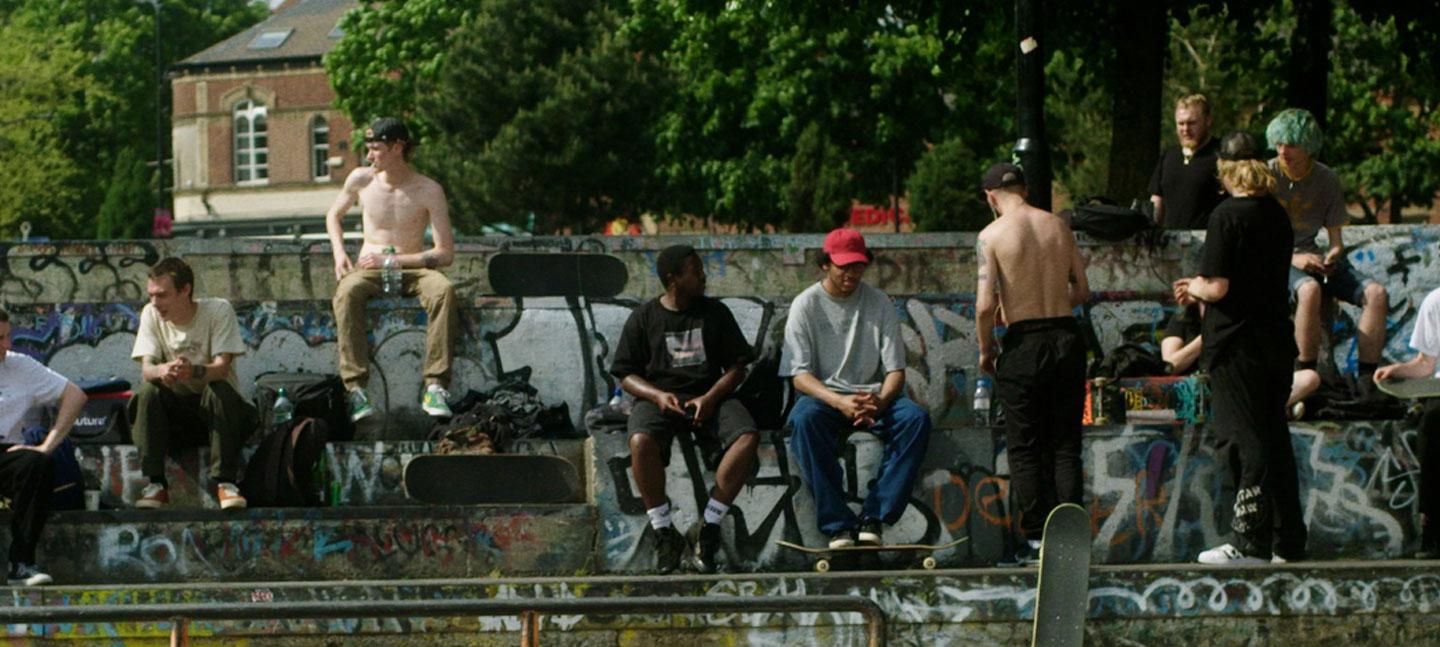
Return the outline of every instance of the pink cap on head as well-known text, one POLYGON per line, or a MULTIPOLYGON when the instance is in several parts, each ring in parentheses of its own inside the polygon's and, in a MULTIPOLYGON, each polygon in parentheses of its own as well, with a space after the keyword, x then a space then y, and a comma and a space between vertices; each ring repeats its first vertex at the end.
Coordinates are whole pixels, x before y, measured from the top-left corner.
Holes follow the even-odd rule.
POLYGON ((833 265, 844 266, 859 262, 868 263, 870 259, 863 236, 858 232, 851 229, 842 228, 834 230, 828 234, 824 242, 823 249, 833 265))

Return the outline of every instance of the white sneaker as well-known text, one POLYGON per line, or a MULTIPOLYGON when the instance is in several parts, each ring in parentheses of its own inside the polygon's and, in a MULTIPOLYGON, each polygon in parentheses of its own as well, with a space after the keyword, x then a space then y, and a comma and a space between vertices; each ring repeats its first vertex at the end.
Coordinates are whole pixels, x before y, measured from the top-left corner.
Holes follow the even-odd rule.
POLYGON ((431 384, 427 388, 422 398, 422 408, 428 415, 439 417, 452 417, 452 412, 448 404, 449 392, 438 384, 431 384))
POLYGON ((165 486, 158 483, 152 483, 146 485, 141 492, 140 496, 136 499, 134 506, 139 509, 158 509, 168 505, 169 501, 168 493, 165 486))
POLYGON ((1273 554, 1270 561, 1271 564, 1285 564, 1289 561, 1278 554, 1273 554))
POLYGON ((33 564, 19 563, 12 562, 7 577, 7 584, 14 586, 41 586, 53 583, 53 578, 39 569, 37 565, 33 564))
POLYGON ((1267 560, 1258 557, 1248 556, 1229 543, 1199 553, 1197 562, 1204 564, 1218 565, 1235 564, 1267 564, 1267 560))
POLYGON ((247 507, 247 500, 241 495, 237 485, 226 482, 218 484, 217 489, 217 498, 219 505, 222 510, 235 509, 243 509, 247 507))

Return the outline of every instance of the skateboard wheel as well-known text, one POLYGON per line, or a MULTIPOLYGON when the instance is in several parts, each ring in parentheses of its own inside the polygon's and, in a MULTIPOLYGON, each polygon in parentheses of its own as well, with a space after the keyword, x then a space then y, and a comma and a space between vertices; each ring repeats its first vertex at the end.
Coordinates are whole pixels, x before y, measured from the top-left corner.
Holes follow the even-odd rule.
POLYGON ((937 560, 932 556, 926 556, 921 562, 922 567, 926 570, 932 570, 936 568, 937 564, 937 560))
POLYGON ((814 571, 822 573, 829 572, 831 567, 830 561, 827 559, 820 559, 815 562, 814 567, 814 571))

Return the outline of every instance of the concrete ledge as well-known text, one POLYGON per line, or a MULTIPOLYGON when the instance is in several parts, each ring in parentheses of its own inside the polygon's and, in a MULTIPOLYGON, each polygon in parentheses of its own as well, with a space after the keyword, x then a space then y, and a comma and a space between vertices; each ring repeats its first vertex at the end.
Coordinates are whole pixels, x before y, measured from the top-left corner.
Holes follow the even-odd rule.
MULTIPOLYGON (((326 452, 328 487, 335 506, 407 505, 415 503, 405 495, 402 479, 404 467, 413 456, 432 452, 433 443, 426 441, 329 442, 326 452)), ((79 445, 82 469, 102 492, 102 508, 130 509, 148 481, 141 472, 137 448, 132 445, 79 445)), ((167 475, 172 505, 179 508, 218 508, 208 470, 208 448, 198 448, 167 459, 167 475)), ((553 455, 567 459, 576 467, 577 473, 585 474, 585 439, 515 440, 510 453, 553 455)), ((245 448, 247 458, 254 450, 254 446, 245 448)))
MULTIPOLYGON (((45 569, 61 583, 209 582, 213 581, 395 579, 580 573, 592 569, 595 511, 587 505, 538 505, 521 508, 510 506, 431 506, 292 509, 275 508, 228 511, 181 509, 150 511, 57 512, 46 526, 38 556, 45 569)), ((0 543, 9 544, 7 523, 0 543)))
MULTIPOLYGON (((680 596, 848 595, 869 597, 883 607, 889 619, 891 645, 1020 644, 1028 640, 1034 611, 1035 569, 972 569, 931 572, 915 571, 743 576, 531 578, 389 582, 223 584, 211 586, 83 587, 16 590, 7 605, 28 605, 242 602, 277 604, 296 601, 569 598, 645 595, 680 596)), ((1092 644, 1210 644, 1264 642, 1306 644, 1334 641, 1350 644, 1382 638, 1390 644, 1433 644, 1440 620, 1440 562, 1309 563, 1282 567, 1199 568, 1191 565, 1094 568, 1090 584, 1087 641, 1092 644)), ((720 640, 759 644, 814 645, 861 644, 865 629, 859 615, 844 613, 749 613, 663 617, 642 614, 545 616, 542 627, 544 644, 712 644, 720 640)), ((271 621, 195 624, 191 636, 279 644, 318 644, 341 637, 380 641, 386 637, 418 643, 513 644, 519 623, 514 618, 392 618, 375 620, 271 621)), ((8 626, 12 640, 67 639, 133 640, 168 636, 168 627, 151 624, 8 626)))

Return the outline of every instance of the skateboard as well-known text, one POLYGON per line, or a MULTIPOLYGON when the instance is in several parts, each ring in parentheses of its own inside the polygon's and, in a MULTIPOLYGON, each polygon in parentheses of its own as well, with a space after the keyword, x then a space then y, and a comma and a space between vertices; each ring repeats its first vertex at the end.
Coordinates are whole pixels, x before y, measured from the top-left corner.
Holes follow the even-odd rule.
POLYGON ((414 457, 404 466, 403 481, 407 496, 420 502, 445 505, 511 504, 533 503, 572 503, 581 501, 582 489, 577 471, 570 462, 557 456, 522 454, 426 454, 414 457))
POLYGON ((1097 378, 1087 381, 1083 423, 1089 425, 1102 425, 1132 423, 1170 424, 1202 423, 1209 417, 1210 391, 1207 377, 1201 373, 1187 376, 1128 378, 1097 378))
POLYGON ((623 262, 617 257, 605 254, 560 252, 540 253, 503 252, 495 255, 488 261, 487 274, 494 293, 501 296, 520 297, 564 296, 569 297, 612 297, 622 293, 628 281, 628 272, 623 262))
POLYGON ((775 541, 779 546, 807 554, 817 556, 813 565, 815 571, 824 573, 831 570, 832 562, 842 556, 848 555, 893 553, 911 553, 924 556, 917 563, 926 570, 934 570, 939 565, 934 556, 935 552, 957 546, 967 541, 969 537, 938 545, 918 544, 862 545, 841 548, 811 547, 782 540, 775 541))
POLYGON ((1084 508, 1068 502, 1058 506, 1050 512, 1045 525, 1042 543, 1032 638, 1032 646, 1078 646, 1083 643, 1085 619, 1088 611, 1088 582, 1091 552, 1090 516, 1084 508))
POLYGON ((1420 399, 1440 397, 1440 379, 1432 378, 1382 380, 1376 382, 1378 389, 1385 393, 1401 399, 1420 399))

